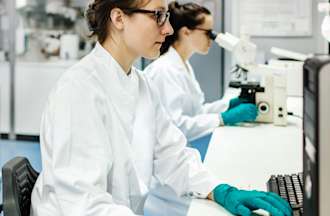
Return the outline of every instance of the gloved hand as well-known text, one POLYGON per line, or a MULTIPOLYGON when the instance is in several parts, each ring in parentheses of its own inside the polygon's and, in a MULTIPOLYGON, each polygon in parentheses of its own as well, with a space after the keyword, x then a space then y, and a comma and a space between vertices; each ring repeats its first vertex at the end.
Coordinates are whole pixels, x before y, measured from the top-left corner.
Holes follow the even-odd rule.
POLYGON ((253 121, 256 119, 257 115, 257 109, 256 105, 249 103, 243 103, 233 108, 221 113, 221 116, 225 125, 233 125, 240 122, 247 121, 253 121))
POLYGON ((241 104, 242 103, 244 102, 238 97, 234 97, 236 98, 232 98, 229 102, 229 105, 228 110, 229 110, 241 104))
POLYGON ((233 98, 229 101, 229 106, 227 110, 229 110, 243 103, 248 103, 248 99, 242 98, 244 99, 237 97, 233 98))
POLYGON ((214 189, 213 193, 214 199, 217 203, 221 205, 234 214, 245 216, 251 216, 253 210, 262 209, 267 211, 273 216, 292 216, 292 210, 289 204, 275 193, 268 192, 240 190, 236 188, 226 184, 220 184, 214 189))

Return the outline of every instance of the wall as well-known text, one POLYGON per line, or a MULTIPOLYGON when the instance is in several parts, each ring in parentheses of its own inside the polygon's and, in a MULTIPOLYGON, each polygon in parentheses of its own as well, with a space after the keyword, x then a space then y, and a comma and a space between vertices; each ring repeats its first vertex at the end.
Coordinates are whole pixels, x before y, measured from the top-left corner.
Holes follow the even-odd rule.
POLYGON ((7 62, 0 62, 0 133, 9 133, 10 128, 9 124, 10 118, 9 120, 10 114, 10 110, 9 105, 10 101, 9 94, 9 86, 10 82, 9 81, 9 73, 10 75, 9 68, 9 63, 7 62))

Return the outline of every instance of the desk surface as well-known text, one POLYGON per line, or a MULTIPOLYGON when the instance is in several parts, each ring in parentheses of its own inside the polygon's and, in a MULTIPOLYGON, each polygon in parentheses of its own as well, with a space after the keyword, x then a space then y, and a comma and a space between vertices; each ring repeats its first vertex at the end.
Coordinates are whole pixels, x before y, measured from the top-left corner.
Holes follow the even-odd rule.
MULTIPOLYGON (((251 189, 266 190, 266 184, 271 174, 290 174, 302 171, 303 162, 302 119, 292 116, 288 116, 288 125, 285 127, 274 126, 273 124, 251 124, 240 127, 224 127, 218 128, 214 131, 205 160, 205 165, 219 178, 220 182, 227 183, 242 189, 251 189)), ((210 201, 194 199, 188 212, 188 216, 201 215, 206 212, 208 216, 232 215, 221 207, 210 201)), ((297 115, 302 116, 302 98, 290 98, 288 101, 288 111, 292 111, 297 115)))

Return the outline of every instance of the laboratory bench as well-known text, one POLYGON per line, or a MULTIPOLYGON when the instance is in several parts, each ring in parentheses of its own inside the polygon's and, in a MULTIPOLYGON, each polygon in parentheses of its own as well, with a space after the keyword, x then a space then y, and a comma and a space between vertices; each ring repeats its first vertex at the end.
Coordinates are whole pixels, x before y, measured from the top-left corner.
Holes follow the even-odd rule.
MULTIPOLYGON (((302 122, 302 97, 290 97, 288 100, 288 110, 293 112, 298 116, 288 116, 288 122, 287 126, 275 126, 272 124, 262 124, 256 123, 230 127, 219 127, 213 133, 205 159, 204 164, 219 179, 219 183, 226 183, 237 187, 241 189, 249 189, 266 190, 266 183, 272 174, 292 174, 302 172, 303 168, 303 145, 302 122)), ((207 213, 208 216, 219 216, 232 215, 226 210, 214 202, 208 200, 198 199, 192 199, 187 216, 199 216, 207 213)), ((262 216, 265 212, 259 210, 259 212, 262 216)))

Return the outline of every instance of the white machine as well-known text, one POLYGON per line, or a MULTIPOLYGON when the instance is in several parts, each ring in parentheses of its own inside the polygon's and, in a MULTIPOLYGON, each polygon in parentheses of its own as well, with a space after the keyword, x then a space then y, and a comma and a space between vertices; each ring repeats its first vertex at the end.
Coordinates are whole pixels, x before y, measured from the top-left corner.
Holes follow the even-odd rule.
MULTIPOLYGON (((256 58, 257 46, 249 41, 248 37, 245 37, 241 39, 238 38, 229 33, 224 33, 226 34, 219 33, 221 34, 214 34, 212 38, 219 46, 231 52, 236 63, 236 67, 244 72, 250 71, 252 66, 253 67, 254 67, 256 60, 256 58)), ((245 79, 247 78, 247 74, 245 73, 243 78, 245 79)))
POLYGON ((319 3, 318 5, 318 9, 321 13, 322 12, 326 13, 326 15, 322 23, 321 29, 323 37, 328 41, 330 42, 330 3, 319 3))
POLYGON ((287 79, 287 95, 297 97, 295 96, 302 97, 303 95, 303 66, 304 62, 307 58, 312 56, 304 54, 283 49, 274 47, 273 46, 270 50, 271 53, 275 55, 281 59, 269 59, 268 64, 272 66, 280 67, 285 71, 287 79))
POLYGON ((274 123, 274 125, 285 126, 287 123, 287 94, 286 75, 282 68, 278 67, 261 64, 256 64, 256 58, 257 46, 249 41, 248 37, 238 38, 229 33, 218 33, 212 32, 209 36, 221 47, 231 52, 236 62, 236 68, 239 73, 243 73, 243 79, 238 83, 242 90, 240 97, 244 97, 248 98, 248 101, 256 104, 259 112, 257 120, 259 122, 274 123), (259 77, 258 82, 251 83, 249 81, 247 72, 249 73, 249 77, 259 77))

